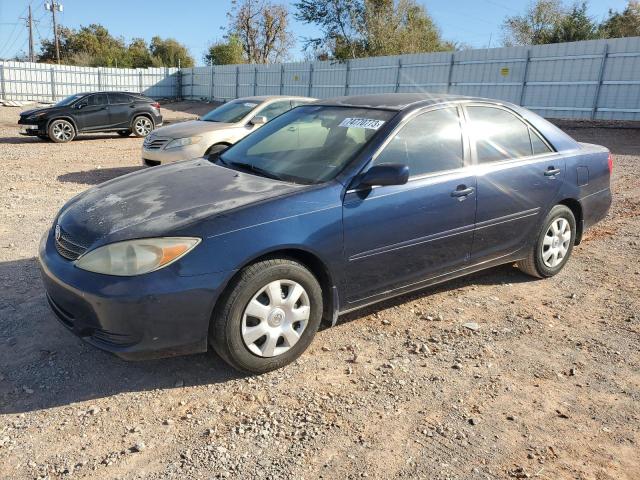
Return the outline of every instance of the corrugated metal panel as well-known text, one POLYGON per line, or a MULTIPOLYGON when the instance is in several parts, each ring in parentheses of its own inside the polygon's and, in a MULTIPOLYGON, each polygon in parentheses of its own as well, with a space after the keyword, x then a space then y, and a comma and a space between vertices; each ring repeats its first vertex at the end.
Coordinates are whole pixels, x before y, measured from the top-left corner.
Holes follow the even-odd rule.
POLYGON ((283 94, 309 96, 319 98, 376 93, 395 92, 455 93, 500 99, 523 105, 547 117, 640 120, 640 37, 599 40, 548 45, 442 52, 358 59, 345 62, 327 61, 264 65, 231 65, 182 69, 129 69, 95 68, 12 62, 0 62, 0 95, 7 99, 51 101, 79 91, 101 90, 125 90, 144 93, 153 97, 174 97, 181 84, 181 96, 190 99, 230 99, 245 96, 283 94))

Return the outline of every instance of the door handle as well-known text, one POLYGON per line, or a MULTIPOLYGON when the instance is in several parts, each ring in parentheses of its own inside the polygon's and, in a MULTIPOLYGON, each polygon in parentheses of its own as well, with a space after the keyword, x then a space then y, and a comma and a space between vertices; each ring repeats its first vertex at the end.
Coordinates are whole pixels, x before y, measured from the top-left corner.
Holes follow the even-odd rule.
POLYGON ((545 176, 553 176, 557 175, 561 173, 561 171, 559 168, 555 168, 552 166, 548 168, 544 173, 545 176))
POLYGON ((457 197, 463 199, 473 193, 475 189, 472 187, 466 187, 466 185, 457 185, 459 186, 455 190, 451 192, 451 196, 453 197, 457 197))

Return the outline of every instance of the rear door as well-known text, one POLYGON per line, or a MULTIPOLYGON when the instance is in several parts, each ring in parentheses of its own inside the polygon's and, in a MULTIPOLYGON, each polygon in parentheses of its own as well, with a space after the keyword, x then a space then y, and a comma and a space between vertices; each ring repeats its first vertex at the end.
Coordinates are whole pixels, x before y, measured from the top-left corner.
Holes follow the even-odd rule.
POLYGON ((81 130, 89 131, 104 128, 109 125, 109 115, 107 95, 105 94, 100 93, 89 95, 78 103, 83 106, 81 107, 76 114, 76 119, 81 130))
POLYGON ((554 152, 544 139, 535 130, 512 111, 496 105, 478 104, 465 106, 468 128, 477 175, 477 212, 472 254, 472 263, 506 256, 515 252, 527 244, 537 232, 537 224, 549 209, 560 187, 565 170, 565 164, 562 156, 554 152))
POLYGON ((429 111, 415 116, 394 133, 384 148, 372 161, 372 165, 391 163, 409 165, 410 179, 406 185, 385 186, 347 191, 344 200, 343 213, 347 302, 358 302, 389 291, 416 284, 467 264, 471 250, 476 206, 475 193, 475 177, 468 164, 468 152, 457 107, 450 107, 429 111))
POLYGON ((113 128, 123 127, 124 128, 129 128, 134 107, 133 99, 128 95, 120 93, 108 93, 109 100, 110 126, 113 128))

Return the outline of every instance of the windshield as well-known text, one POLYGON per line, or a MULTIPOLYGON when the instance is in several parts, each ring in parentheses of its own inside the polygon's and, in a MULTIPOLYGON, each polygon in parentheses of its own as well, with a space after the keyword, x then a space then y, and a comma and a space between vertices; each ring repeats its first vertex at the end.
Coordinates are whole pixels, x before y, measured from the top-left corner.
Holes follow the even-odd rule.
POLYGON ((238 100, 226 103, 204 115, 200 120, 212 122, 231 123, 235 123, 239 121, 260 104, 257 102, 238 100))
POLYGON ((395 112, 375 109, 308 105, 295 108, 271 121, 224 152, 219 158, 221 163, 230 167, 248 171, 265 176, 298 183, 320 183, 334 178, 354 156, 375 134, 384 123, 394 116, 395 112))
POLYGON ((67 106, 71 104, 85 95, 83 94, 76 94, 67 97, 55 104, 55 106, 67 106))

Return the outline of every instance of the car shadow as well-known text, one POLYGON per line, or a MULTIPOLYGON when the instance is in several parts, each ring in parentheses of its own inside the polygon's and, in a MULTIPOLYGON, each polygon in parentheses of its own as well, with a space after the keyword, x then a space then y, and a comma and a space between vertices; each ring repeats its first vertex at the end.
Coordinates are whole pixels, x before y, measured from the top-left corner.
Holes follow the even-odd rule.
POLYGON ((77 172, 72 172, 60 175, 56 178, 61 182, 66 183, 73 183, 89 185, 96 185, 120 176, 146 168, 142 166, 135 166, 133 167, 119 167, 95 169, 77 172))
MULTIPOLYGON (((4 137, 0 138, 0 144, 25 144, 36 143, 49 144, 58 146, 62 146, 66 144, 57 144, 48 139, 40 139, 39 137, 31 136, 18 136, 16 137, 4 137)), ((102 134, 97 133, 93 134, 79 134, 71 143, 75 144, 76 142, 115 139, 120 139, 124 141, 128 139, 135 139, 139 138, 132 135, 125 137, 121 137, 120 135, 113 133, 104 133, 102 134)))
MULTIPOLYGON (((58 321, 47 305, 36 258, 0 263, 0 277, 3 283, 0 293, 0 345, 0 414, 19 413, 67 405, 116 395, 122 393, 218 384, 247 377, 232 369, 213 352, 170 358, 133 362, 127 362, 87 344, 66 330, 58 321)), ((502 266, 436 286, 428 288, 355 311, 340 318, 337 327, 384 309, 414 300, 423 296, 471 285, 489 285, 525 282, 532 279, 515 270, 512 266, 502 266)))

